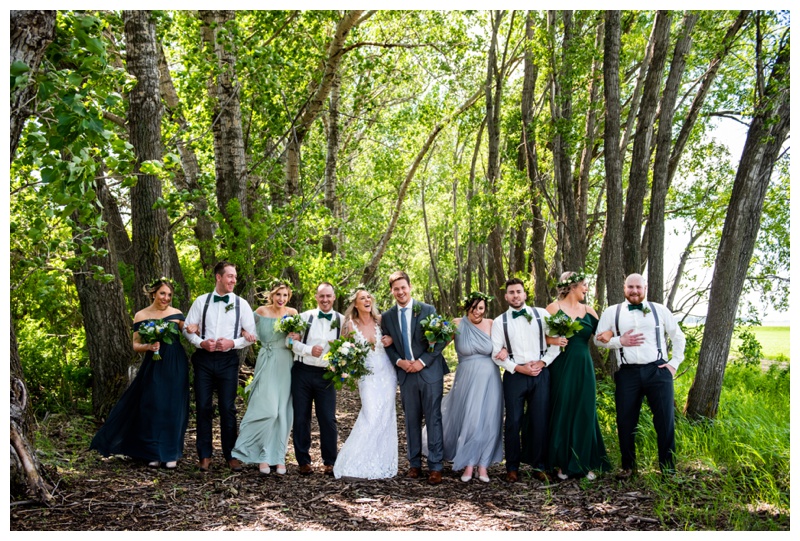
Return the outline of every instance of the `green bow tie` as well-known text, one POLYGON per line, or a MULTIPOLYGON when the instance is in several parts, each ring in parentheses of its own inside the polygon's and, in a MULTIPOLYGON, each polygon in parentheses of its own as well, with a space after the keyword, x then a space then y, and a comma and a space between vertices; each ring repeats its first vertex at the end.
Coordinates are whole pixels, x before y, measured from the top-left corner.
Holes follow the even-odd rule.
POLYGON ((628 310, 630 311, 637 310, 644 311, 643 304, 629 304, 628 306, 628 310))
POLYGON ((527 312, 525 308, 522 309, 517 311, 512 311, 512 315, 514 319, 515 318, 522 316, 523 317, 525 316, 527 312))
POLYGON ((330 313, 326 314, 321 311, 319 311, 318 318, 322 319, 322 318, 332 321, 332 313, 330 313))
POLYGON ((219 296, 215 294, 214 297, 214 302, 218 302, 221 301, 227 303, 229 299, 229 297, 227 294, 223 296, 219 296))

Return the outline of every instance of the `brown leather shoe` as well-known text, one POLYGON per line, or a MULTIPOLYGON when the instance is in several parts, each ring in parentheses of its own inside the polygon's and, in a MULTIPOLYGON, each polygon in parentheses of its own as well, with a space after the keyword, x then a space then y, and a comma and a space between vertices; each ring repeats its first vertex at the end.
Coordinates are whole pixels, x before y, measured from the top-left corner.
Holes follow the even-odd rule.
POLYGON ((509 483, 514 483, 518 482, 518 472, 514 470, 507 472, 504 478, 505 481, 509 483))
POLYGON ((430 471, 427 481, 428 485, 439 485, 442 481, 442 475, 441 471, 430 471))
POLYGON ((410 467, 412 468, 409 468, 405 476, 411 479, 415 479, 419 478, 420 474, 421 473, 420 468, 414 467, 410 467))
POLYGON ((233 472, 242 472, 243 470, 241 462, 237 459, 233 458, 227 461, 228 465, 233 472))
POLYGON ((551 480, 549 476, 545 472, 540 470, 537 470, 533 472, 532 476, 536 479, 545 484, 549 484, 551 480))
POLYGON ((616 474, 616 478, 622 480, 627 479, 631 477, 633 473, 632 469, 620 469, 616 474))
POLYGON ((331 465, 325 465, 324 468, 324 475, 333 476, 333 466, 331 465))
POLYGON ((200 471, 205 473, 210 471, 211 458, 209 456, 208 458, 204 458, 200 459, 199 463, 199 467, 200 471))
POLYGON ((309 475, 313 473, 313 470, 310 464, 303 464, 298 466, 298 472, 302 475, 309 475))

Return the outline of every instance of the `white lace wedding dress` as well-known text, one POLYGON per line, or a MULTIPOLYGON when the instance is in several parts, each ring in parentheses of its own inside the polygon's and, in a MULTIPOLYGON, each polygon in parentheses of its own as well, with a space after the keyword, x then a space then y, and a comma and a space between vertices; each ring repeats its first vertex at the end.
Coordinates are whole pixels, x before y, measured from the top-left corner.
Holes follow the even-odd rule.
MULTIPOLYGON (((397 426, 395 403, 397 386, 395 369, 392 365, 381 342, 380 328, 376 324, 376 345, 374 350, 367 355, 366 364, 372 373, 359 380, 359 389, 361 400, 361 409, 352 430, 338 454, 334 467, 334 476, 338 479, 344 477, 371 479, 391 478, 397 474, 398 464, 398 449, 397 426)), ((361 332, 356 328, 356 338, 361 341, 366 341, 361 332)))

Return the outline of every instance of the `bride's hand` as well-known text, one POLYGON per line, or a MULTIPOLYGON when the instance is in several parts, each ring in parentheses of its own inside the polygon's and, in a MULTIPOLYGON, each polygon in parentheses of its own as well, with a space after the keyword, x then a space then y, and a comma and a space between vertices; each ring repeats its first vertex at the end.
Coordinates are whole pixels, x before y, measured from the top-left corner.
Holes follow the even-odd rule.
POLYGON ((381 343, 382 343, 384 347, 388 347, 392 345, 393 341, 392 337, 388 335, 384 335, 381 339, 381 343))

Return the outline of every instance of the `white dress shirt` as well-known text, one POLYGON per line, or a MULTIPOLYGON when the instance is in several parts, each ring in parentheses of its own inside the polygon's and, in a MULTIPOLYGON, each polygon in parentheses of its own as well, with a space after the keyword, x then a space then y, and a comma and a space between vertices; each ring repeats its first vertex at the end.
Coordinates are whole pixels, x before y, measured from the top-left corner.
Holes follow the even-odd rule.
MULTIPOLYGON (((598 341, 596 336, 608 330, 615 330, 615 324, 617 305, 610 306, 603 313, 599 321, 594 340, 597 346, 614 350, 619 366, 623 364, 619 351, 624 350, 625 364, 647 364, 656 361, 658 357, 658 352, 656 336, 656 321, 653 313, 644 314, 643 310, 628 310, 628 300, 620 305, 619 329, 607 344, 598 341), (644 343, 638 346, 622 347, 619 336, 632 329, 634 334, 643 333, 644 343)), ((658 314, 660 328, 659 330, 662 354, 665 363, 669 364, 676 370, 684 358, 685 342, 685 336, 671 312, 664 305, 652 303, 658 314), (667 333, 672 340, 672 359, 668 360, 668 351, 666 337, 667 333)), ((651 310, 650 302, 644 301, 642 305, 651 310)))
POLYGON ((541 336, 534 311, 538 313, 541 319, 543 332, 546 340, 549 328, 545 320, 550 314, 542 308, 522 306, 531 316, 530 322, 524 317, 513 318, 513 308, 509 308, 507 312, 508 333, 513 359, 509 356, 505 360, 501 361, 495 358, 502 348, 506 348, 505 335, 502 315, 494 319, 491 332, 493 347, 492 357, 495 363, 513 373, 518 365, 526 364, 531 361, 543 361, 548 367, 560 352, 559 347, 554 345, 541 344, 541 336), (541 356, 541 350, 545 350, 545 355, 541 356))
MULTIPOLYGON (((318 317, 321 310, 317 309, 305 311, 299 315, 307 323, 312 315, 314 319, 311 324, 305 343, 300 341, 293 341, 292 349, 297 357, 296 360, 307 365, 321 367, 328 367, 328 362, 323 357, 330 350, 330 346, 329 342, 336 339, 337 329, 331 327, 334 321, 337 321, 337 314, 340 319, 340 326, 344 323, 343 316, 334 311, 328 312, 333 315, 331 320, 318 317), (323 346, 322 354, 318 357, 312 356, 312 348, 317 345, 323 346)), ((337 331, 341 332, 341 328, 337 331)))
MULTIPOLYGON (((411 298, 405 308, 405 312, 402 312, 403 307, 397 306, 398 319, 397 322, 399 328, 402 333, 402 318, 405 316, 408 333, 407 332, 408 346, 408 351, 411 352, 411 358, 406 360, 415 361, 412 344, 412 339, 414 331, 412 326, 413 310, 413 298, 411 298)), ((401 357, 398 361, 402 359, 404 352, 402 344, 398 344, 398 347, 401 357)), ((425 364, 420 358, 420 362, 425 366, 425 364)))
MULTIPOLYGON (((205 339, 213 339, 226 338, 234 341, 234 349, 241 349, 252 344, 240 335, 242 329, 254 335, 256 334, 255 322, 252 309, 244 298, 239 298, 240 307, 239 336, 233 336, 236 317, 235 305, 237 296, 233 293, 229 293, 229 302, 218 301, 214 302, 212 298, 208 306, 205 321, 205 339), (233 305, 230 309, 225 310, 228 305, 233 305)), ((186 317, 183 334, 198 349, 203 340, 202 318, 206 299, 208 295, 218 295, 215 291, 198 297, 192 305, 186 317), (187 325, 196 324, 200 327, 197 334, 188 334, 185 329, 187 325)))

